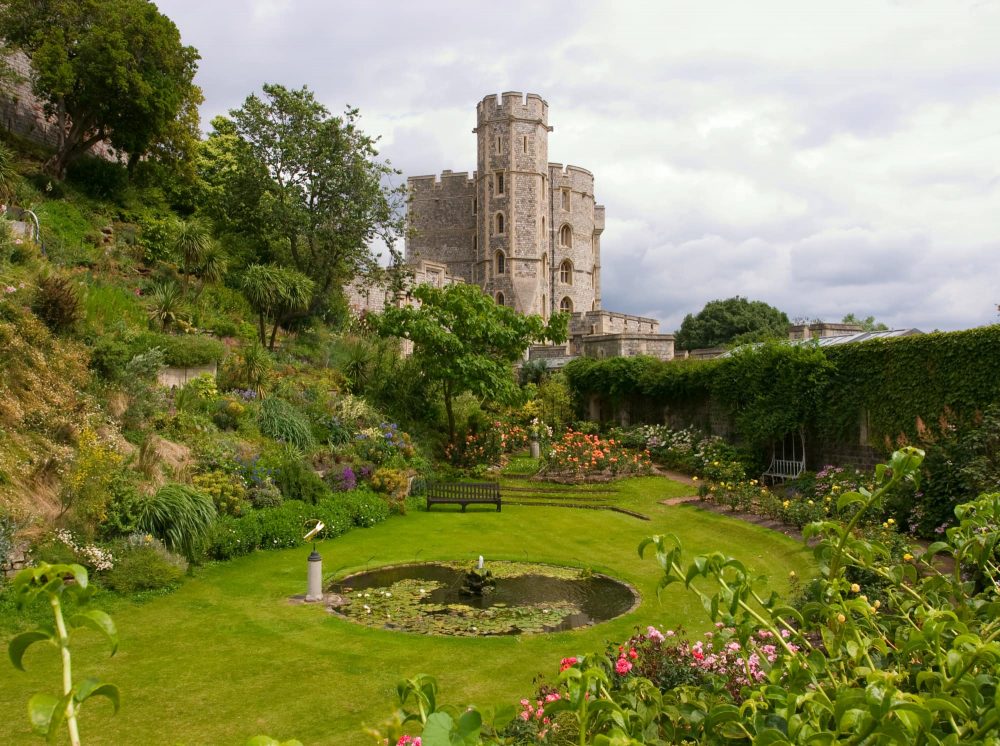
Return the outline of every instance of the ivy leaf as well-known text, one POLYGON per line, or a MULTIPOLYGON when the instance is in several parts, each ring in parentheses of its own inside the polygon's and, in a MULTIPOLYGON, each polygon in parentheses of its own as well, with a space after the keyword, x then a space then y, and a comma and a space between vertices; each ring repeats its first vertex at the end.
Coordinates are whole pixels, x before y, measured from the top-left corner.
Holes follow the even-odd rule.
POLYGON ((37 642, 45 640, 52 642, 52 638, 50 634, 41 630, 34 630, 17 635, 11 640, 8 646, 8 651, 10 659, 15 668, 24 672, 23 661, 23 656, 29 646, 37 642))

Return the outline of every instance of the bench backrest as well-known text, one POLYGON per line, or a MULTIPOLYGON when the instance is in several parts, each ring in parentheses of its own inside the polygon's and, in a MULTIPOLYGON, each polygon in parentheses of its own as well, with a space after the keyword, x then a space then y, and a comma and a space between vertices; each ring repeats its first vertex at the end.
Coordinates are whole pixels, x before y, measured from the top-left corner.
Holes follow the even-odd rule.
POLYGON ((496 499, 500 494, 499 483, 495 482, 464 483, 454 482, 435 482, 431 481, 426 484, 426 494, 432 498, 473 499, 477 498, 488 499, 496 499))

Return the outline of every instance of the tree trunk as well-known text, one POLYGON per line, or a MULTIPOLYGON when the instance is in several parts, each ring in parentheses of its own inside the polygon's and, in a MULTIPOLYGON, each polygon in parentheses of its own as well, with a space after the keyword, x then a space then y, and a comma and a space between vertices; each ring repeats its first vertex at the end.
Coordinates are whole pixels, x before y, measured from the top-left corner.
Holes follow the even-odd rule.
POLYGON ((274 323, 270 336, 270 340, 269 342, 268 349, 273 352, 276 339, 276 335, 279 327, 280 319, 276 317, 274 323))

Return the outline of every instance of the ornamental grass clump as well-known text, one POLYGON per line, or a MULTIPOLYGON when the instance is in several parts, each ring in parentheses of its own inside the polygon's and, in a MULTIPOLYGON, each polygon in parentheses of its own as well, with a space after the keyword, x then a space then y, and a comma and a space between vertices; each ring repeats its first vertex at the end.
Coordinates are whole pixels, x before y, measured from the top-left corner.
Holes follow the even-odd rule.
POLYGON ((178 484, 166 484, 143 502, 139 509, 139 526, 145 531, 163 540, 171 550, 182 554, 190 563, 197 559, 217 517, 217 511, 210 497, 189 486, 178 484))

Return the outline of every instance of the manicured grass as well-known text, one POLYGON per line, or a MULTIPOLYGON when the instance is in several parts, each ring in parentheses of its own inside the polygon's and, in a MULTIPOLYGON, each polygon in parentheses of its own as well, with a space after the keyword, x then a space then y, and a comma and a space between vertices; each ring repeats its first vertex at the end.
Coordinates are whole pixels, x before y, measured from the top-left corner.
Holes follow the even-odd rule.
MULTIPOLYGON (((487 638, 430 637, 365 628, 329 614, 319 607, 289 605, 287 597, 304 592, 307 548, 262 553, 204 568, 175 593, 139 604, 119 603, 112 610, 122 638, 118 655, 110 659, 95 633, 77 632, 73 644, 75 676, 95 675, 120 686, 124 700, 116 717, 102 700, 86 704, 81 724, 84 743, 129 744, 159 743, 240 744, 257 732, 321 744, 370 744, 362 725, 379 723, 393 708, 396 681, 423 671, 438 677, 444 702, 485 706, 510 703, 533 691, 532 678, 539 673, 554 675, 563 656, 602 650, 606 641, 626 639, 637 625, 655 624, 665 629, 682 626, 697 636, 711 626, 695 596, 672 586, 658 602, 654 588, 660 575, 653 559, 639 560, 635 547, 653 533, 676 533, 689 553, 722 550, 776 579, 775 586, 784 591, 790 569, 805 577, 812 571, 809 557, 798 544, 777 533, 688 506, 663 507, 658 500, 691 491, 660 477, 621 482, 623 500, 653 519, 649 522, 611 511, 505 506, 502 512, 472 508, 465 514, 443 507, 390 520, 370 530, 357 530, 319 546, 327 576, 383 564, 438 559, 518 559, 594 568, 632 583, 643 597, 636 612, 596 627, 557 634, 487 638)), ((26 654, 27 674, 0 665, 0 743, 30 743, 25 704, 32 692, 57 690, 59 679, 56 650, 38 645, 26 654)))

